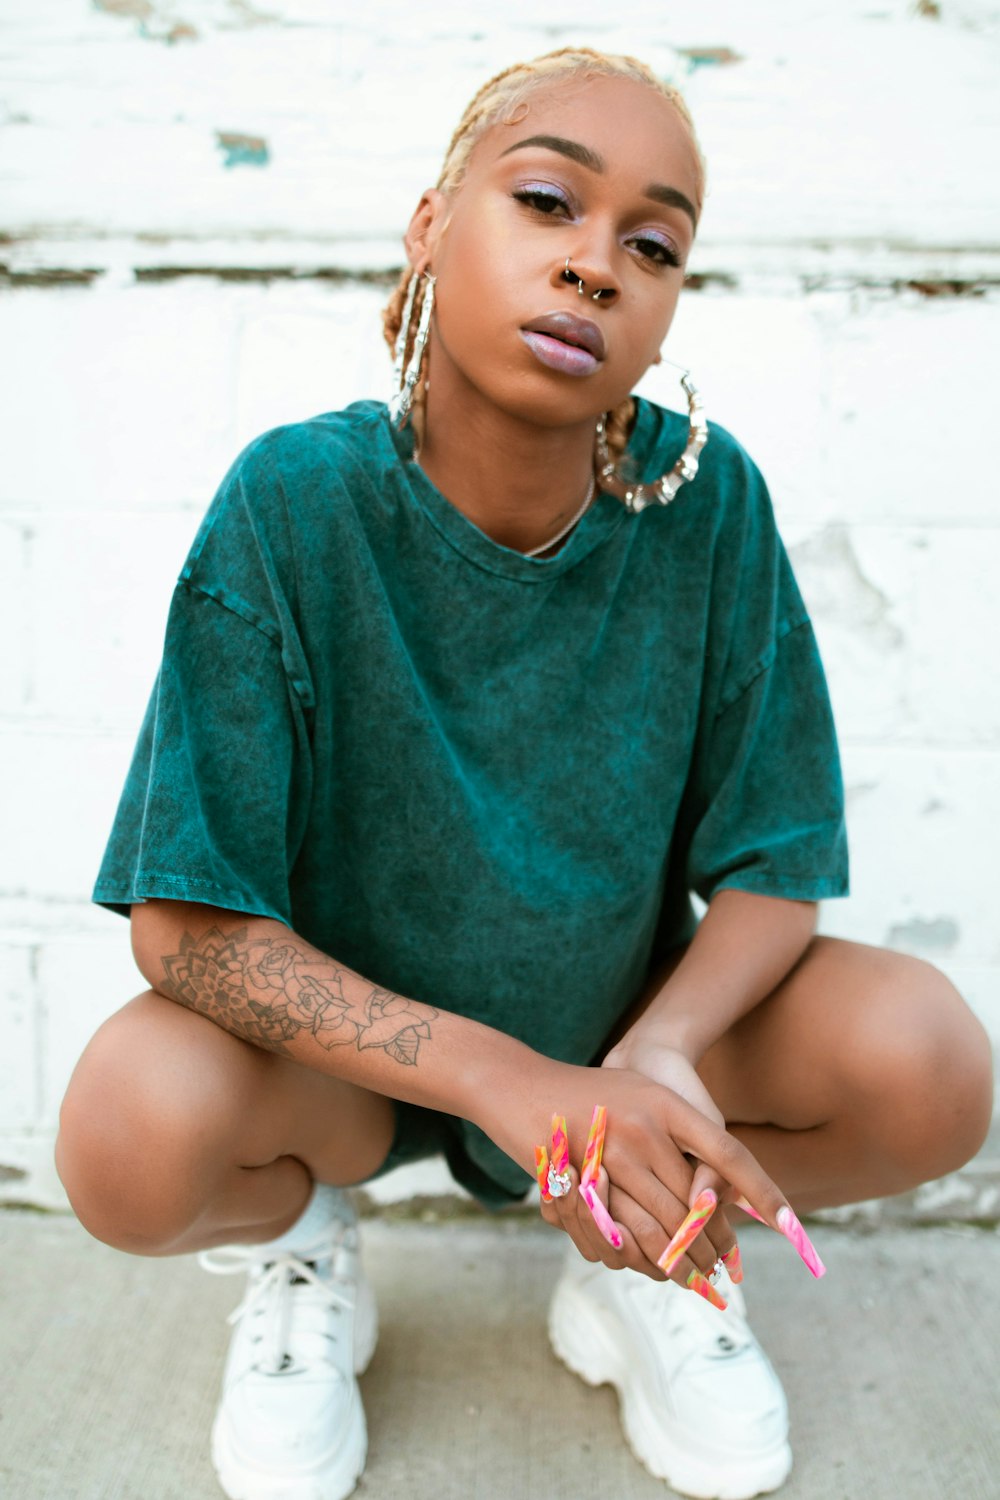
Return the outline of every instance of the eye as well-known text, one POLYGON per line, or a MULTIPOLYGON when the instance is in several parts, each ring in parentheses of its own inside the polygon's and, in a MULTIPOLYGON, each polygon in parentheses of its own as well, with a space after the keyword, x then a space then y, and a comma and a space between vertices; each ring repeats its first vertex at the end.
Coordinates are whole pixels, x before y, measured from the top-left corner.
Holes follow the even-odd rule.
POLYGON ((629 241, 639 252, 642 256, 655 264, 676 267, 680 267, 682 263, 680 256, 669 241, 660 237, 644 233, 635 236, 629 241))
POLYGON ((514 189, 512 195, 516 201, 523 203, 537 212, 550 216, 561 210, 569 211, 569 201, 565 194, 551 184, 528 183, 514 189))

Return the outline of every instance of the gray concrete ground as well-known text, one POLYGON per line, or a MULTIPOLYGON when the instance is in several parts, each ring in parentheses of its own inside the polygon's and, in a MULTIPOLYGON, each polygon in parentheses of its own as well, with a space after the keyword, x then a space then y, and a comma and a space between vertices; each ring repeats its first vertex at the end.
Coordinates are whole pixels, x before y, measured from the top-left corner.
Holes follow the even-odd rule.
MULTIPOLYGON (((886 1228, 867 1234, 826 1224, 814 1229, 830 1274, 816 1284, 781 1239, 755 1227, 742 1235, 753 1323, 785 1381, 791 1405, 796 1466, 783 1500, 1000 1500, 1000 1238, 994 1228, 886 1228)), ((621 1437, 612 1392, 584 1387, 551 1354, 545 1331, 547 1297, 557 1275, 565 1242, 534 1219, 468 1217, 431 1223, 400 1219, 365 1222, 366 1260, 379 1296, 381 1341, 363 1386, 370 1431, 370 1458, 358 1500, 590 1500, 652 1500, 670 1493, 632 1458, 621 1437)), ((227 1338, 223 1319, 239 1296, 239 1281, 206 1276, 192 1259, 160 1261, 129 1258, 94 1242, 69 1218, 11 1211, 0 1214, 0 1492, 6 1500, 218 1500, 207 1441, 227 1338)))

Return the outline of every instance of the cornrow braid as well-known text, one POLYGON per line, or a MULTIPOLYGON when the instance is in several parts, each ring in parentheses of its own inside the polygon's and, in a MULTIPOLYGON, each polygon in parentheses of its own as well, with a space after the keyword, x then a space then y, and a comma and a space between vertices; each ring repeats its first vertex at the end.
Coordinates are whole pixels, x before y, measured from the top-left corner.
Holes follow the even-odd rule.
MULTIPOLYGON (((705 167, 690 113, 679 90, 656 75, 649 66, 632 56, 602 53, 592 49, 566 47, 532 60, 512 65, 487 81, 468 104, 449 143, 437 186, 445 194, 454 194, 463 182, 474 147, 485 132, 497 123, 516 124, 527 114, 529 96, 546 84, 577 75, 586 78, 598 76, 627 77, 653 88, 673 103, 689 130, 699 169, 699 198, 704 197, 705 167)), ((635 411, 635 403, 629 396, 606 416, 607 444, 612 458, 616 463, 624 454, 635 411)), ((412 268, 405 267, 383 313, 383 333, 394 354, 401 330, 402 311, 413 274, 412 268)), ((425 384, 422 376, 414 393, 411 419, 418 449, 423 435, 425 384)), ((417 288, 409 329, 405 333, 404 361, 408 360, 424 294, 423 286, 417 288)))

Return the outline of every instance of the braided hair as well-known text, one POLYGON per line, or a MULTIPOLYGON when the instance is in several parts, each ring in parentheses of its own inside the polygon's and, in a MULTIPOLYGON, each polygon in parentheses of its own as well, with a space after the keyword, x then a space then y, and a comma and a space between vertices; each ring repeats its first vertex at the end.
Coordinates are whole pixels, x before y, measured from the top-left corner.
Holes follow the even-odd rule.
MULTIPOLYGON (((448 146, 437 187, 447 195, 456 192, 463 182, 472 151, 485 132, 499 122, 514 124, 527 113, 529 96, 550 82, 576 75, 626 77, 648 85, 671 101, 689 129, 699 168, 700 196, 704 195, 705 167, 690 114, 679 90, 659 78, 645 63, 627 55, 605 54, 592 49, 564 47, 533 60, 512 65, 484 83, 467 106, 448 146)), ((401 329, 403 309, 415 272, 406 266, 383 312, 383 331, 390 350, 395 352, 401 329)), ((634 417, 634 402, 629 396, 606 415, 606 435, 610 456, 616 463, 623 454, 634 417)), ((414 332, 418 324, 426 287, 423 279, 417 286, 403 356, 404 365, 409 361, 414 332)), ((423 434, 425 383, 422 374, 413 396, 412 419, 418 448, 423 434)))

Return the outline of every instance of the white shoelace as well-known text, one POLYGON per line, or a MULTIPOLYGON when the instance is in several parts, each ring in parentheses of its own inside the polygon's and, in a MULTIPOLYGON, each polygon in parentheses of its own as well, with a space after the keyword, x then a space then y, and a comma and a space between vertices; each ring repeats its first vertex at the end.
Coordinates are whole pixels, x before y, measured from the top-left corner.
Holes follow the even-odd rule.
POLYGON ((257 1362, 264 1369, 274 1372, 283 1371, 294 1358, 292 1347, 293 1289, 303 1283, 312 1289, 309 1299, 313 1306, 353 1310, 354 1300, 330 1283, 341 1280, 337 1272, 338 1244, 326 1240, 317 1259, 333 1261, 330 1280, 320 1276, 310 1261, 292 1252, 285 1252, 263 1261, 256 1246, 249 1245, 224 1246, 201 1252, 198 1257, 199 1264, 212 1274, 229 1275, 245 1271, 259 1273, 251 1276, 243 1299, 226 1320, 233 1325, 256 1309, 262 1314, 262 1345, 257 1362))

